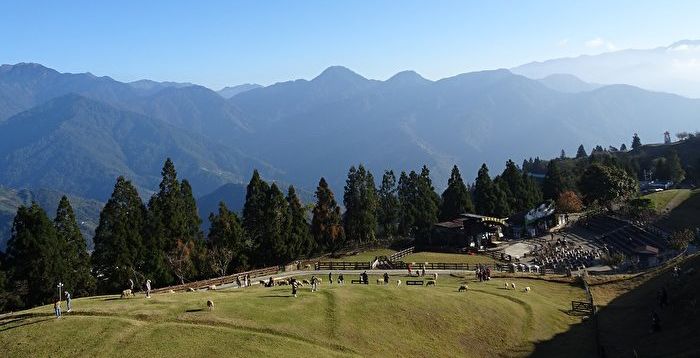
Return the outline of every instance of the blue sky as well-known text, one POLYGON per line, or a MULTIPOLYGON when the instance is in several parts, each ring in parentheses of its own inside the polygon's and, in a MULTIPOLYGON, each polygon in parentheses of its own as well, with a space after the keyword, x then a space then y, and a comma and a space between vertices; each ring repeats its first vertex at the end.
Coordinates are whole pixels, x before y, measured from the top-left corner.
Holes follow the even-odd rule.
POLYGON ((343 65, 369 78, 384 79, 401 70, 412 69, 433 80, 469 71, 511 67, 531 61, 583 54, 593 54, 615 49, 662 47, 680 39, 700 39, 700 1, 352 1, 201 1, 199 6, 192 1, 51 1, 41 2, 17 0, 2 4, 0 15, 0 63, 37 62, 64 72, 90 72, 124 81, 146 78, 198 83, 216 89, 228 85, 252 82, 267 84, 297 78, 312 78, 330 65, 343 65))

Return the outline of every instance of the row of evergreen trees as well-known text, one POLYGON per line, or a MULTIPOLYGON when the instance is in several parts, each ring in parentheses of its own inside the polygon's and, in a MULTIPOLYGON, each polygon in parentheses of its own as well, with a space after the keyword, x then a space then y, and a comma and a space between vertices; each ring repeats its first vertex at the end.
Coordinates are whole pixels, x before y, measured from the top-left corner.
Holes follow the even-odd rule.
POLYGON ((68 198, 62 198, 53 223, 37 203, 18 209, 0 276, 0 285, 17 294, 0 305, 11 307, 25 307, 49 302, 55 295, 57 282, 61 282, 75 295, 119 292, 133 281, 137 288, 149 278, 157 287, 259 267, 282 264, 324 252, 332 252, 348 246, 358 246, 394 237, 414 237, 420 240, 428 238, 433 224, 440 220, 450 220, 465 212, 503 217, 512 212, 530 208, 542 198, 537 185, 510 160, 501 175, 492 180, 485 164, 480 170, 474 186, 470 188, 465 184, 456 165, 442 195, 436 193, 426 166, 419 172, 402 172, 397 179, 393 171, 384 171, 379 189, 371 172, 361 165, 349 169, 342 200, 345 208, 343 213, 325 179, 321 178, 315 193, 316 200, 311 208, 303 205, 294 187, 290 186, 285 195, 275 183, 266 183, 255 170, 247 187, 246 198, 241 217, 221 202, 217 212, 209 215, 210 229, 205 240, 192 189, 187 180, 179 180, 173 163, 169 158, 163 166, 159 188, 145 205, 134 185, 123 177, 117 178, 112 194, 102 210, 94 238, 94 252, 89 256, 68 198))

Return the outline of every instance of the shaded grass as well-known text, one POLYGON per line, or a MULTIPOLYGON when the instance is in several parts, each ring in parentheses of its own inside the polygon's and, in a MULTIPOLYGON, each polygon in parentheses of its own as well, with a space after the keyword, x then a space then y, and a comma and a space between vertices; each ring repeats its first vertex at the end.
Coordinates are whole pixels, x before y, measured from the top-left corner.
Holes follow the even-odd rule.
POLYGON ((655 211, 659 214, 663 214, 669 205, 668 209, 671 210, 676 207, 685 200, 690 197, 691 191, 687 189, 672 189, 670 190, 666 190, 659 192, 651 193, 644 196, 644 198, 650 199, 654 205, 655 211))
POLYGON ((657 225, 670 231, 674 231, 689 228, 700 227, 700 189, 687 192, 688 197, 669 212, 657 222, 657 225))
MULTIPOLYGON (((73 300, 75 311, 58 320, 51 317, 51 307, 46 306, 0 317, 0 343, 5 357, 46 356, 125 356, 136 355, 163 356, 304 356, 310 353, 319 356, 458 356, 462 357, 525 356, 532 352, 535 343, 565 331, 581 319, 561 313, 570 306, 570 300, 583 298, 583 290, 572 285, 525 279, 507 279, 517 282, 518 287, 531 286, 532 292, 504 290, 500 279, 478 284, 471 279, 440 277, 436 287, 396 287, 395 280, 405 277, 392 277, 390 285, 322 285, 320 292, 313 293, 306 287, 301 288, 297 298, 292 298, 290 287, 232 289, 215 291, 155 295, 150 300, 141 297, 112 301, 109 296, 73 300), (467 283, 471 289, 467 292, 457 292, 458 285, 467 283), (212 312, 205 308, 208 298, 216 303, 212 312)), ((375 282, 379 276, 372 276, 369 282, 375 282)))
POLYGON ((406 262, 410 262, 418 264, 427 262, 440 263, 448 263, 487 264, 497 263, 497 261, 488 256, 448 253, 424 252, 417 252, 403 258, 402 261, 406 262))
POLYGON ((336 261, 359 262, 369 262, 375 259, 375 257, 382 256, 389 256, 397 251, 389 249, 378 249, 376 250, 365 251, 354 255, 347 255, 335 258, 324 259, 321 261, 336 261))

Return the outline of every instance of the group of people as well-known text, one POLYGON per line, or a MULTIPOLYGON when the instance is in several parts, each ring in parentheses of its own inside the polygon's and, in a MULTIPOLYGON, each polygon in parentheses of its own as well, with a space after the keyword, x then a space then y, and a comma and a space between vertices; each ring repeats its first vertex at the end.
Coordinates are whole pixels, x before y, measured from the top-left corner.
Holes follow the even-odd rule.
MULTIPOLYGON (((56 318, 61 318, 62 314, 61 309, 61 301, 62 300, 58 299, 54 301, 54 310, 56 318)), ((67 291, 64 292, 67 308, 66 312, 70 313, 72 310, 72 299, 71 294, 67 291)))
POLYGON ((245 275, 242 275, 242 281, 240 275, 236 277, 236 283, 238 287, 238 288, 250 286, 250 275, 248 274, 245 275))
MULTIPOLYGON (((418 270, 416 270, 416 277, 424 277, 425 275, 425 268, 422 264, 418 270)), ((412 266, 409 262, 409 264, 407 264, 408 275, 413 277, 413 273, 412 266)))
POLYGON ((481 282, 485 281, 489 281, 491 278, 491 271, 490 267, 486 266, 484 266, 480 264, 481 265, 478 265, 475 271, 476 278, 481 282))
MULTIPOLYGON (((344 283, 344 277, 342 273, 338 276, 337 281, 337 282, 340 286, 341 285, 344 283)), ((333 282, 332 272, 329 272, 328 276, 329 284, 332 284, 333 282)))

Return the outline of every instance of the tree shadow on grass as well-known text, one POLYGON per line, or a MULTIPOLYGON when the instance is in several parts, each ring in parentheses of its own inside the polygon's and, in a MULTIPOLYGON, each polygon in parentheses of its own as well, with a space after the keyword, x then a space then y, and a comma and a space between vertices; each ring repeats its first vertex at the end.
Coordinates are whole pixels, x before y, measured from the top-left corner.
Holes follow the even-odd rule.
POLYGON ((291 295, 285 295, 279 294, 281 295, 269 295, 259 296, 262 298, 288 298, 293 296, 291 295))
POLYGON ((199 308, 197 309, 189 309, 184 312, 190 313, 197 312, 205 311, 204 310, 203 308, 199 308))
MULTIPOLYGON (((32 318, 40 317, 38 315, 26 315, 0 323, 0 332, 5 332, 17 328, 21 327, 35 324, 56 319, 56 318, 47 317, 45 318, 23 323, 19 323, 20 322, 28 320, 32 318), (18 323, 18 324, 8 327, 6 326, 14 323, 18 323)), ((49 316, 48 314, 45 316, 49 316)))

